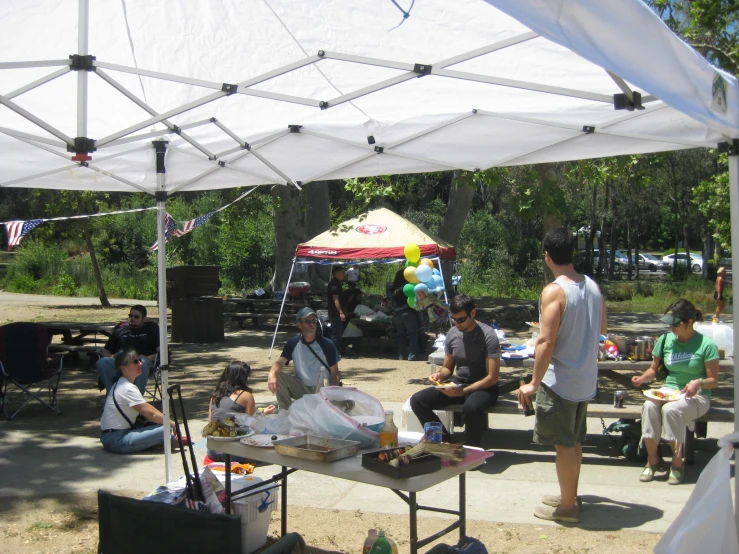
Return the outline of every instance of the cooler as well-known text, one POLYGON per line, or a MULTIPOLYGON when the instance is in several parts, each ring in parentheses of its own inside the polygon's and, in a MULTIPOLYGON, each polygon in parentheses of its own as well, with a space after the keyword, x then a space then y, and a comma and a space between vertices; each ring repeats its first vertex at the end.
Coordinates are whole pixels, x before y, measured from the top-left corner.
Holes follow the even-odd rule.
MULTIPOLYGON (((271 514, 278 506, 278 501, 280 494, 280 484, 271 483, 250 491, 247 496, 239 498, 233 501, 233 513, 241 515, 242 535, 242 554, 249 554, 263 547, 266 543, 271 514)), ((232 492, 263 481, 261 477, 232 475, 232 492)), ((225 479, 225 475, 221 475, 221 472, 214 472, 221 482, 225 479)))
POLYGON ((311 292, 311 287, 310 283, 306 282, 293 282, 287 286, 289 296, 295 299, 302 298, 303 295, 311 292))
MULTIPOLYGON (((413 412, 410 406, 410 399, 407 399, 402 408, 402 428, 408 432, 419 432, 423 434, 424 430, 420 422, 413 412)), ((434 413, 438 416, 441 422, 447 430, 451 433, 453 432, 453 413, 448 411, 435 411, 434 413)))
POLYGON ((725 353, 725 357, 733 357, 733 328, 725 324, 715 323, 696 323, 694 326, 694 330, 704 335, 713 339, 719 349, 724 349, 725 353))

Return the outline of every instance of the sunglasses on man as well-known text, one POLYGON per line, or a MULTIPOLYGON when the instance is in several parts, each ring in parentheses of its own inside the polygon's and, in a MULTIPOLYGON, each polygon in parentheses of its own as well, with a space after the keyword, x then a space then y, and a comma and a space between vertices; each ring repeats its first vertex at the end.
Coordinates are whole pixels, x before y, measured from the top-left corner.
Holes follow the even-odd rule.
POLYGON ((451 320, 456 324, 460 325, 466 322, 470 317, 469 315, 466 316, 457 318, 451 317, 451 320))
POLYGON ((128 314, 129 319, 140 319, 141 317, 141 315, 139 314, 135 314, 129 313, 131 314, 128 314))

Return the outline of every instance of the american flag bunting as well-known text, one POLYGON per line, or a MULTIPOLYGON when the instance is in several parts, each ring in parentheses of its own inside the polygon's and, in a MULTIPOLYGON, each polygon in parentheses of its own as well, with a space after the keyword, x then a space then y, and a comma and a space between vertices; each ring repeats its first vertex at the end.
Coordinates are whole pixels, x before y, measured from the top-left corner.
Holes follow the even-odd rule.
POLYGON ((184 224, 183 229, 175 232, 175 235, 179 237, 184 235, 188 233, 202 225, 207 222, 210 217, 217 212, 213 211, 188 221, 184 224))
POLYGON ((43 222, 43 219, 34 219, 36 220, 22 221, 14 221, 5 223, 8 236, 8 247, 11 249, 19 244, 25 235, 43 222))
MULTIPOLYGON (((171 235, 178 236, 177 226, 175 221, 170 214, 165 212, 165 242, 169 242, 168 241, 171 235)), ((155 252, 158 248, 158 240, 152 245, 151 250, 155 252)))

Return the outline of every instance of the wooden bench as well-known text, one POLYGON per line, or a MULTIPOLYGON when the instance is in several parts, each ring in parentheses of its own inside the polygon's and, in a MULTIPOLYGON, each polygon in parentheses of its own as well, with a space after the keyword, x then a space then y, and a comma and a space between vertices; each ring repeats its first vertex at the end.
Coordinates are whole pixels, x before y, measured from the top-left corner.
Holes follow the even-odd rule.
MULTIPOLYGON (((707 414, 696 420, 695 431, 686 430, 686 437, 684 457, 686 464, 694 464, 695 442, 696 435, 700 438, 706 437, 707 422, 734 422, 734 408, 711 407, 707 414)), ((637 420, 641 419, 641 405, 626 405, 622 408, 616 408, 610 404, 592 404, 588 405, 587 417, 607 419, 630 419, 637 420)), ((492 414, 522 414, 518 401, 505 399, 498 399, 496 405, 488 409, 485 413, 492 414)), ((454 413, 454 426, 462 426, 461 420, 457 414, 461 415, 462 409, 461 405, 448 406, 445 410, 454 413)), ((487 418, 484 423, 484 430, 489 428, 487 418)))
POLYGON ((70 354, 78 358, 80 354, 84 354, 91 358, 94 356, 99 357, 101 350, 101 346, 87 346, 81 345, 59 344, 52 344, 48 346, 48 353, 57 353, 70 354))

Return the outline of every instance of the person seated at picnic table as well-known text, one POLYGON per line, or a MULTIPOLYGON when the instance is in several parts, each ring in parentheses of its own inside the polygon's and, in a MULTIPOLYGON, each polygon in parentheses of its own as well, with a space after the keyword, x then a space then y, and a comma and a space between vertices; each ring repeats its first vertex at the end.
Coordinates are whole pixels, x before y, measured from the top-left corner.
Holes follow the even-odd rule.
POLYGON ((141 372, 134 383, 142 394, 144 394, 150 371, 156 359, 160 344, 159 327, 155 322, 145 320, 147 313, 146 307, 140 305, 135 305, 130 308, 127 323, 116 328, 102 349, 101 357, 94 366, 106 390, 106 394, 110 393, 111 388, 121 374, 113 360, 115 354, 125 348, 134 348, 140 355, 140 359, 142 363, 141 372))
POLYGON ((280 356, 275 362, 269 372, 268 381, 269 390, 276 395, 279 409, 289 409, 292 402, 307 394, 315 394, 323 385, 327 374, 332 386, 339 386, 341 377, 338 365, 338 351, 331 340, 317 334, 318 318, 314 310, 307 306, 300 309, 296 315, 296 325, 301 332, 287 342, 280 356), (294 375, 283 371, 284 367, 290 360, 294 360, 294 375))
MULTIPOLYGON (((164 443, 164 435, 163 431, 164 417, 162 413, 144 400, 142 394, 134 382, 142 373, 142 362, 140 356, 134 349, 125 347, 116 354, 113 363, 121 375, 112 386, 111 393, 107 396, 100 423, 101 431, 100 439, 106 451, 121 454, 128 454, 142 451, 164 443), (140 423, 136 421, 139 415, 147 421, 140 423)), ((168 424, 172 429, 175 423, 169 420, 168 424)))
POLYGON ((652 352, 652 364, 642 375, 632 377, 632 385, 637 388, 656 379, 662 361, 667 371, 664 387, 684 393, 684 397, 673 401, 648 398, 642 408, 642 436, 648 455, 647 465, 639 477, 641 482, 653 481, 656 472, 662 470, 662 460, 658 450, 660 437, 669 441, 672 449, 672 462, 667 484, 676 485, 684 481, 683 446, 685 441, 686 425, 705 415, 710 408, 711 390, 718 386, 719 352, 713 340, 694 330, 694 321, 702 321, 702 314, 689 300, 679 299, 668 308, 661 320, 670 326, 670 332, 663 335, 658 339, 652 352))
MULTIPOLYGON (((231 418, 236 414, 246 414, 252 416, 256 413, 256 405, 251 389, 247 384, 251 371, 250 366, 246 363, 235 360, 229 363, 220 376, 213 394, 209 403, 208 418, 209 422, 214 420, 221 421, 231 418)), ((211 450, 207 450, 207 456, 211 461, 220 462, 225 461, 225 455, 211 450)), ((270 405, 263 409, 263 414, 273 414, 277 406, 270 405)), ((232 461, 243 464, 249 460, 232 455, 232 461)))
MULTIPOLYGON (((427 388, 414 394, 410 400, 411 409, 423 426, 428 422, 441 422, 434 412, 452 405, 462 405, 462 415, 464 423, 464 444, 470 446, 479 446, 482 438, 487 409, 495 405, 498 397, 498 378, 500 367, 500 344, 496 333, 491 327, 475 320, 476 313, 474 300, 466 295, 458 295, 452 301, 450 306, 451 314, 455 327, 447 333, 444 347, 445 355, 442 368, 428 378, 433 384, 438 385, 450 380, 458 386, 442 388, 438 386, 427 388)), ((451 442, 449 431, 443 427, 442 433, 445 441, 451 442)))

